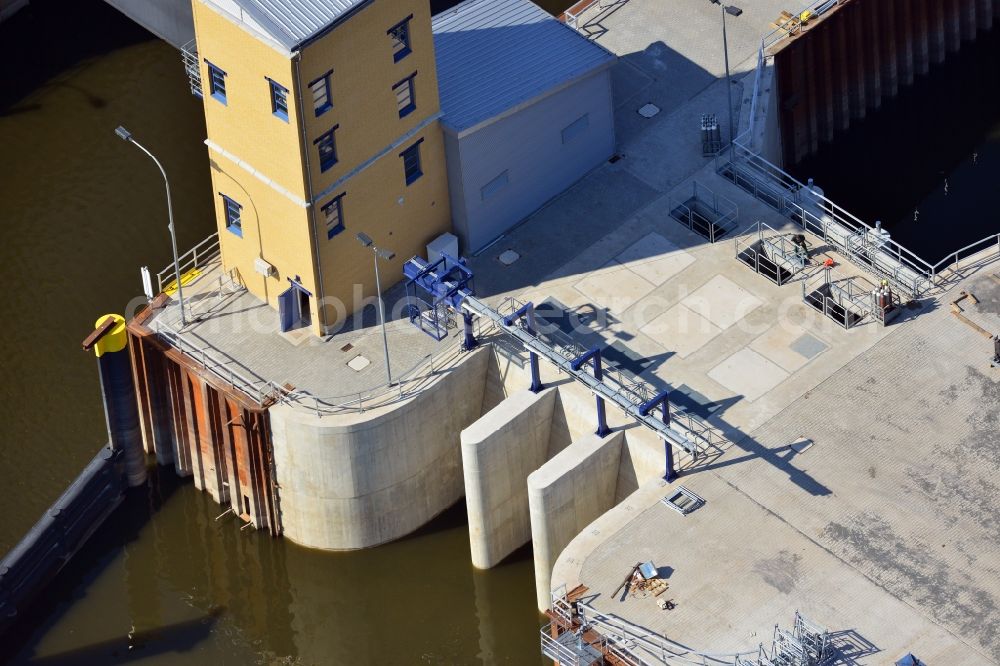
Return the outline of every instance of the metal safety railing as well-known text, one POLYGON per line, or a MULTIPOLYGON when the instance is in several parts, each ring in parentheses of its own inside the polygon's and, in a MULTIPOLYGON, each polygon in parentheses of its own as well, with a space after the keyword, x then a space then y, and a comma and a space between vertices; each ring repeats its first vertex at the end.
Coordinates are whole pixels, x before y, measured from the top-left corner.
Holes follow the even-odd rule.
MULTIPOLYGON (((182 286, 186 285, 185 276, 191 279, 189 273, 194 270, 200 270, 220 259, 221 253, 218 232, 215 232, 178 257, 178 267, 182 282, 182 286)), ((156 273, 158 293, 162 293, 176 288, 176 275, 178 271, 172 263, 156 273)))
POLYGON ((181 56, 185 71, 188 77, 191 93, 195 96, 201 98, 203 97, 200 65, 196 42, 194 39, 181 46, 181 56))
POLYGON ((583 13, 589 10, 596 5, 602 11, 609 6, 626 1, 627 0, 580 0, 565 10, 560 17, 566 25, 576 30, 580 31, 579 19, 583 13))
POLYGON ((727 653, 717 653, 703 652, 688 648, 662 635, 630 622, 616 615, 603 613, 592 607, 588 602, 577 602, 579 620, 583 625, 592 627, 606 640, 607 644, 618 652, 627 656, 631 662, 641 664, 665 664, 669 666, 731 666, 740 657, 756 654, 757 650, 727 653))
MULTIPOLYGON (((817 193, 763 158, 738 143, 734 143, 732 159, 717 163, 717 171, 735 184, 797 223, 805 230, 822 238, 856 265, 878 277, 892 281, 897 288, 916 296, 924 293, 935 285, 935 267, 898 243, 886 238, 875 229, 822 195, 817 193)), ((726 157, 721 153, 717 159, 726 157)))
POLYGON ((785 284, 804 268, 808 260, 807 251, 801 246, 793 244, 788 235, 781 233, 759 220, 754 227, 745 234, 734 239, 736 258, 779 286, 785 284))
POLYGON ((713 243, 732 231, 738 226, 739 214, 737 205, 726 197, 718 195, 710 189, 693 181, 691 196, 683 199, 671 193, 668 198, 669 208, 671 217, 685 225, 689 229, 713 243))
POLYGON ((984 253, 988 259, 989 255, 989 251, 995 246, 995 255, 1000 258, 1000 232, 970 244, 948 255, 932 267, 934 274, 939 276, 945 271, 958 267, 962 261, 984 253))
MULTIPOLYGON (((711 452, 717 452, 728 443, 722 432, 703 419, 670 401, 671 420, 683 428, 696 447, 698 460, 706 459, 711 452)), ((652 399, 658 393, 657 389, 628 370, 606 363, 603 368, 603 381, 623 399, 637 407, 652 399)), ((536 336, 546 344, 557 354, 568 362, 586 353, 588 349, 549 321, 543 312, 536 312, 536 336), (537 323, 540 318, 545 324, 537 323)), ((495 309, 505 317, 517 311, 525 304, 514 297, 505 297, 495 309)), ((683 467, 685 453, 680 453, 678 464, 683 467)), ((592 376, 593 372, 588 366, 584 371, 592 376)), ((490 321, 481 316, 476 321, 490 321)), ((522 358, 516 361, 523 367, 524 363, 522 358)))
POLYGON ((182 334, 165 325, 156 326, 155 319, 153 330, 173 347, 197 362, 206 370, 245 395, 259 405, 281 403, 314 412, 317 416, 364 412, 373 408, 387 406, 411 397, 421 392, 429 382, 463 353, 459 344, 449 345, 435 353, 425 355, 406 371, 396 376, 392 385, 381 385, 367 390, 335 396, 321 396, 310 392, 287 387, 275 381, 261 377, 223 352, 208 344, 195 345, 182 334))
MULTIPOLYGON (((762 37, 758 49, 748 127, 735 138, 730 149, 724 149, 716 154, 716 171, 772 207, 799 223, 803 228, 820 236, 846 254, 849 259, 878 277, 891 280, 898 287, 916 297, 936 285, 943 273, 958 269, 962 261, 984 253, 987 260, 1000 257, 1000 233, 991 235, 949 254, 937 263, 932 264, 891 239, 875 248, 867 241, 876 233, 872 227, 822 195, 812 195, 813 209, 804 208, 801 194, 807 187, 779 167, 769 162, 754 150, 754 141, 766 66, 772 57, 768 52, 775 44, 801 30, 801 22, 794 25, 776 28, 762 37), (996 253, 989 251, 995 246, 996 253)), ((818 0, 805 4, 795 17, 808 10, 816 19, 839 4, 842 0, 818 0)))

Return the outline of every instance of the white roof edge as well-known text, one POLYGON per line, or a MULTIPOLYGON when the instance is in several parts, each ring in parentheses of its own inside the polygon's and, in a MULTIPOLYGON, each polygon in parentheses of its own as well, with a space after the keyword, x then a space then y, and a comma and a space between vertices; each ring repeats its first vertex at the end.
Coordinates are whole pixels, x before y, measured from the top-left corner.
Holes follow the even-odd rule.
POLYGON ((290 58, 295 54, 289 47, 276 40, 264 27, 232 0, 197 0, 203 4, 209 7, 228 20, 232 22, 245 31, 264 42, 269 46, 283 55, 290 58))

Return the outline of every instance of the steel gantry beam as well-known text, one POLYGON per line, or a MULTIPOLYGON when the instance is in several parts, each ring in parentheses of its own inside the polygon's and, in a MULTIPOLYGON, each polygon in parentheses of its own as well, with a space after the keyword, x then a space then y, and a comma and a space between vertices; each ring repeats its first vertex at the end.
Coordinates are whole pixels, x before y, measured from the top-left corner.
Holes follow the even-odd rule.
POLYGON ((435 309, 440 302, 463 316, 465 332, 463 347, 468 350, 478 345, 473 333, 472 316, 485 318, 519 342, 529 354, 531 374, 531 391, 538 393, 543 387, 539 369, 539 357, 544 359, 585 386, 597 399, 598 421, 597 434, 603 436, 609 432, 606 422, 605 402, 612 402, 633 419, 656 433, 666 444, 666 480, 675 478, 672 447, 698 458, 697 448, 688 437, 670 428, 669 394, 665 391, 648 400, 635 391, 627 389, 604 377, 600 348, 569 358, 537 335, 533 303, 519 304, 514 312, 504 315, 476 297, 472 285, 473 274, 464 260, 443 253, 440 259, 430 263, 420 257, 412 257, 403 267, 409 284, 418 285, 431 295, 435 309), (587 362, 593 363, 593 375, 585 370, 587 362), (658 406, 661 412, 660 419, 653 413, 658 406))
MULTIPOLYGON (((502 330, 521 343, 530 356, 536 358, 540 357, 583 384, 598 398, 615 404, 627 415, 654 432, 668 444, 693 456, 697 456, 697 449, 688 438, 670 427, 669 410, 663 409, 664 418, 657 418, 652 412, 656 406, 666 407, 666 394, 661 394, 650 403, 636 404, 629 397, 613 387, 603 377, 599 379, 586 371, 581 363, 579 367, 574 368, 575 359, 568 359, 534 334, 532 307, 530 303, 524 305, 514 314, 506 317, 471 294, 462 299, 462 310, 490 320, 502 330), (530 330, 519 325, 518 321, 523 315, 529 323, 530 330)), ((668 475, 673 472, 671 463, 668 475)))

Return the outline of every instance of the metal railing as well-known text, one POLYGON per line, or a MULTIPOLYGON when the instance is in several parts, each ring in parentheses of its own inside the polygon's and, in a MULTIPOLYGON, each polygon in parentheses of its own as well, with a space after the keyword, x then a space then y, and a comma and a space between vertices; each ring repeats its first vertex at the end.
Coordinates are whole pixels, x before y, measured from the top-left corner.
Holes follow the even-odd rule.
POLYGON ((805 267, 807 260, 806 252, 792 243, 787 235, 782 234, 759 220, 756 224, 756 233, 751 229, 745 234, 734 239, 736 258, 779 286, 784 284, 805 267))
MULTIPOLYGON (((873 251, 851 252, 849 235, 864 239, 870 238, 875 231, 872 227, 824 196, 812 195, 825 215, 803 209, 799 193, 806 187, 785 171, 763 158, 753 150, 756 125, 764 71, 770 58, 767 51, 780 41, 794 34, 802 27, 798 26, 776 28, 762 37, 759 47, 752 95, 748 128, 733 140, 732 150, 724 149, 716 155, 716 171, 780 212, 797 221, 806 229, 822 237, 844 251, 852 261, 859 261, 862 268, 891 281, 916 297, 937 284, 943 272, 957 269, 963 260, 988 251, 992 245, 996 245, 996 257, 1000 257, 1000 233, 991 235, 954 252, 933 265, 891 239, 873 251), (836 225, 842 226, 848 233, 837 233, 828 220, 823 219, 828 215, 836 225), (729 154, 730 173, 725 173, 727 153, 729 154), (741 166, 747 170, 739 174, 741 166)), ((839 4, 841 0, 818 0, 805 4, 795 17, 808 10, 817 18, 839 4)))
POLYGON ((957 269, 961 261, 983 253, 988 252, 991 246, 996 246, 996 256, 1000 258, 1000 232, 970 244, 948 255, 932 267, 932 269, 935 275, 939 276, 945 271, 951 269, 957 269))
POLYGON ((739 211, 737 205, 727 198, 719 195, 697 182, 692 182, 692 195, 683 200, 672 194, 667 198, 671 217, 685 225, 690 230, 706 238, 713 243, 732 231, 738 226, 739 211))
POLYGON ((640 650, 664 664, 672 666, 731 666, 737 658, 757 653, 757 650, 726 653, 714 653, 702 652, 688 648, 666 637, 634 624, 615 615, 602 613, 581 600, 577 605, 580 621, 585 626, 592 626, 606 641, 609 646, 626 655, 633 662, 644 665, 655 663, 650 659, 645 659, 639 654, 640 650))
POLYGON ((753 153, 744 146, 734 143, 733 160, 717 163, 717 171, 735 184, 797 223, 804 229, 820 237, 861 268, 879 277, 892 281, 897 288, 916 296, 925 292, 935 284, 935 267, 893 240, 884 238, 878 231, 822 195, 815 192, 760 156, 753 153))
POLYGON ((580 0, 565 10, 561 16, 566 25, 576 30, 580 30, 579 21, 579 17, 585 12, 597 4, 601 10, 605 9, 609 0, 580 0))
MULTIPOLYGON (((179 256, 178 261, 179 270, 183 287, 185 275, 195 269, 199 270, 219 259, 221 255, 218 232, 215 232, 186 252, 179 256)), ((158 293, 162 293, 169 289, 176 289, 176 273, 174 264, 171 263, 156 274, 158 293)))
MULTIPOLYGON (((678 450, 678 464, 684 461, 686 455, 693 461, 705 458, 711 452, 716 452, 727 443, 722 434, 709 423, 670 402, 670 420, 682 428, 693 451, 678 450)), ((614 397, 614 402, 619 405, 627 404, 636 409, 659 393, 657 389, 632 373, 604 362, 602 383, 614 397)), ((538 312, 535 319, 541 318, 553 327, 536 331, 534 337, 541 342, 552 352, 568 362, 586 353, 588 349, 546 320, 545 316, 538 312)), ((506 297, 495 310, 503 317, 518 311, 525 304, 514 297, 506 297)), ((588 365, 581 370, 593 378, 593 369, 588 365)), ((558 371, 563 372, 562 366, 556 365, 558 371)), ((634 415, 627 409, 626 414, 634 415)))
POLYGON ((181 56, 185 71, 188 77, 191 92, 195 97, 203 98, 199 57, 195 40, 191 40, 181 47, 181 56))
POLYGON ((370 409, 394 404, 420 393, 429 381, 439 375, 442 368, 451 364, 462 352, 460 344, 449 345, 435 353, 425 355, 406 371, 396 377, 392 385, 381 385, 367 390, 335 396, 319 396, 311 392, 287 388, 277 382, 263 378, 219 350, 207 344, 200 346, 193 344, 182 335, 167 326, 155 326, 153 330, 176 349, 202 365, 205 369, 261 406, 277 403, 285 404, 314 412, 317 416, 364 412, 370 409))

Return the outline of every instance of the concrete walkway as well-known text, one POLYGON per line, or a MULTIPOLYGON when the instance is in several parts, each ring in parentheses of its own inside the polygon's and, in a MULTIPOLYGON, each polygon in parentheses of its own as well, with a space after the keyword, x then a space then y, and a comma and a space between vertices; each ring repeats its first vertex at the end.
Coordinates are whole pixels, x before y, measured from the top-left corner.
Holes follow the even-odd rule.
MULTIPOLYGON (((1000 377, 989 369, 987 341, 941 306, 928 311, 876 345, 748 435, 718 462, 685 475, 681 482, 709 500, 706 506, 684 518, 657 502, 667 491, 658 483, 649 484, 585 530, 561 556, 552 582, 583 583, 591 589, 593 606, 699 649, 714 652, 744 650, 769 639, 770 626, 788 625, 796 608, 832 630, 844 663, 888 663, 910 650, 929 663, 968 664, 995 663, 1000 659, 1000 561, 996 515, 1000 505, 1000 377), (666 614, 646 598, 609 596, 630 565, 650 559, 668 575, 677 609, 666 614), (787 460, 811 480, 806 485, 772 461, 787 460), (802 454, 788 445, 805 435, 815 443, 802 454)), ((969 313, 980 323, 1000 330, 1000 288, 988 277, 990 265, 955 288, 971 290, 982 300, 969 313)))

